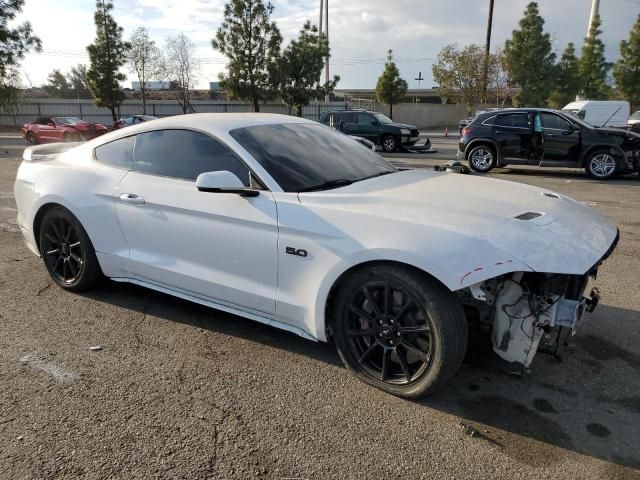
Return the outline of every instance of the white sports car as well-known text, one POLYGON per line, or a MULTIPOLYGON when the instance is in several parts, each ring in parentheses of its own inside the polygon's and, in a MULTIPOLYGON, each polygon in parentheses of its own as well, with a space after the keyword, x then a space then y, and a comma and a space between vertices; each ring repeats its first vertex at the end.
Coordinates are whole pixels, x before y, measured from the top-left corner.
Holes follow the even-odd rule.
POLYGON ((343 361, 360 379, 393 394, 413 399, 437 388, 455 374, 466 353, 468 325, 480 325, 491 337, 497 355, 528 368, 541 342, 552 346, 560 342, 560 330, 571 333, 584 313, 597 305, 597 293, 582 297, 588 280, 616 245, 619 231, 597 212, 566 197, 540 188, 468 175, 399 169, 344 135, 318 123, 287 116, 263 114, 193 114, 156 120, 114 132, 82 144, 56 144, 26 148, 15 184, 18 221, 29 249, 42 257, 53 280, 67 291, 90 288, 102 274, 117 282, 130 282, 291 331, 313 340, 333 340, 343 361))

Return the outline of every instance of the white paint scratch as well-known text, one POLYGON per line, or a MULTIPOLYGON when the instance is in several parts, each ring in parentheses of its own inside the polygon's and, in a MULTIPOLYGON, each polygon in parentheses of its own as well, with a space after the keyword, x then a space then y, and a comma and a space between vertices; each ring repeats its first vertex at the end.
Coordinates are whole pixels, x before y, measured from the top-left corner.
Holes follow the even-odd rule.
POLYGON ((35 369, 46 373, 50 375, 60 382, 72 382, 77 376, 77 375, 52 362, 48 362, 40 359, 31 354, 28 354, 19 359, 21 362, 30 366, 35 369))

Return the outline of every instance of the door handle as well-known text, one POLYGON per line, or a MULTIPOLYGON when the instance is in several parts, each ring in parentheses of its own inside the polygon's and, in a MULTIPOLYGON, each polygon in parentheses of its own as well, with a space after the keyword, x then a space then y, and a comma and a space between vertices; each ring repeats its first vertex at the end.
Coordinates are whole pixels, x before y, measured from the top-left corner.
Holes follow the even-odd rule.
POLYGON ((135 205, 143 205, 145 204, 145 200, 143 197, 133 194, 128 193, 124 193, 119 196, 120 201, 124 203, 135 205))

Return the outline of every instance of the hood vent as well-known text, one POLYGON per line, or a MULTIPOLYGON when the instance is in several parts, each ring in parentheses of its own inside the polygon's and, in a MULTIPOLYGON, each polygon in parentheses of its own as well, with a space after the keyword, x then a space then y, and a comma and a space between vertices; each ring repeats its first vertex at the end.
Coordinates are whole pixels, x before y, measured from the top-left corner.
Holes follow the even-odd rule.
POLYGON ((514 217, 513 218, 520 220, 526 221, 535 219, 536 218, 540 217, 544 214, 536 212, 526 212, 521 214, 514 217))

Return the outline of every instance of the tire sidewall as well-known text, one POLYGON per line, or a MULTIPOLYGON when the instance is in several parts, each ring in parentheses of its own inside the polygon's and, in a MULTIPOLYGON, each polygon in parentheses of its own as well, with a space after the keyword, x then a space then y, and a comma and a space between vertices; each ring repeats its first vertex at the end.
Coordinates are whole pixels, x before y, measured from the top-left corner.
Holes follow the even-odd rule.
POLYGON ((468 157, 468 164, 471 169, 476 172, 481 173, 486 173, 492 170, 495 166, 497 161, 496 156, 495 149, 485 144, 479 144, 473 146, 469 152, 468 157), (485 169, 479 168, 475 166, 472 160, 473 155, 476 151, 482 149, 488 151, 491 155, 491 159, 489 167, 485 169))
POLYGON ((34 133, 32 132, 27 132, 26 137, 27 143, 29 143, 31 145, 36 145, 37 143, 37 139, 34 133))

